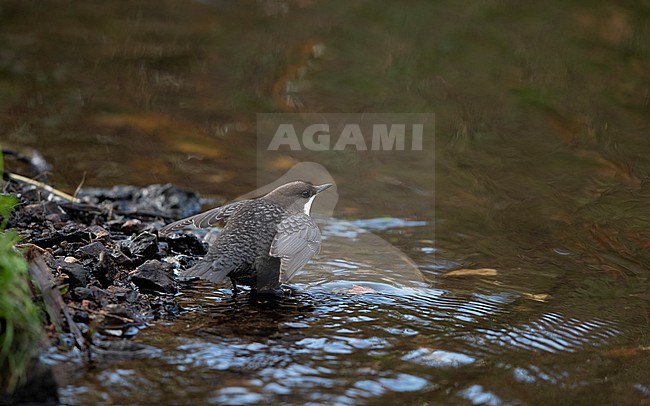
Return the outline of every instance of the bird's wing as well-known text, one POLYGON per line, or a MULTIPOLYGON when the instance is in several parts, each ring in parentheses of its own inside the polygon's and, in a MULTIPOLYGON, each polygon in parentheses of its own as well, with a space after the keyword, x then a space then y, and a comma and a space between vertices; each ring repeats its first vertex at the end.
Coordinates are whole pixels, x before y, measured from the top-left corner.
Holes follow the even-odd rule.
POLYGON ((160 235, 164 235, 189 225, 192 225, 198 228, 205 228, 213 225, 228 218, 239 208, 245 203, 251 200, 242 200, 209 210, 205 212, 174 222, 162 228, 159 232, 160 235))
POLYGON ((298 271, 315 255, 320 252, 320 231, 310 216, 301 213, 288 217, 279 224, 277 228, 277 233, 271 245, 269 255, 281 258, 280 275, 280 282, 284 283, 290 280, 294 275, 298 271))

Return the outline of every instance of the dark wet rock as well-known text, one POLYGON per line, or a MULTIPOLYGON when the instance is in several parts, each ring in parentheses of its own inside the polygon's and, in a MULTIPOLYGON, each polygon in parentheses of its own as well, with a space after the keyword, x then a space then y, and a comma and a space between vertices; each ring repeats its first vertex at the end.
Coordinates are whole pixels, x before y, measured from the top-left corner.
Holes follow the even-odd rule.
POLYGON ((159 249, 159 253, 162 255, 167 255, 169 252, 169 246, 167 242, 165 241, 160 241, 160 239, 158 243, 159 249))
MULTIPOLYGON (((165 262, 171 265, 174 269, 178 270, 187 268, 189 264, 194 264, 194 258, 192 257, 181 254, 179 254, 172 257, 168 256, 165 260, 165 262)), ((176 278, 177 280, 182 279, 182 275, 177 275, 176 278)))
POLYGON ((187 216, 200 211, 200 199, 196 193, 177 188, 170 184, 163 185, 152 185, 142 189, 138 189, 135 198, 144 201, 148 202, 157 209, 169 215, 170 214, 181 217, 187 216))
POLYGON ((180 308, 178 304, 174 298, 169 296, 153 296, 148 299, 148 305, 149 309, 147 313, 152 315, 157 318, 168 318, 177 316, 180 312, 180 308))
POLYGON ((196 193, 178 188, 170 184, 157 184, 142 188, 131 186, 116 186, 110 189, 88 188, 82 189, 78 195, 91 203, 112 203, 117 210, 124 213, 135 213, 176 217, 181 218, 197 213, 200 209, 200 199, 196 193))
POLYGON ((100 307, 104 307, 108 305, 112 299, 112 295, 104 289, 99 288, 95 286, 91 286, 90 288, 92 299, 100 305, 100 307))
POLYGON ((206 255, 207 250, 201 239, 192 234, 172 234, 166 237, 166 241, 171 252, 175 254, 198 255, 206 255))
POLYGON ((69 216, 63 208, 55 202, 49 201, 39 205, 34 205, 36 210, 42 210, 42 215, 48 220, 54 223, 63 223, 69 220, 69 216))
POLYGON ((155 291, 159 292, 172 293, 177 290, 176 283, 173 278, 173 271, 171 265, 157 260, 150 260, 137 267, 131 278, 132 282, 142 290, 145 291, 155 291))
POLYGON ((92 224, 104 224, 111 215, 110 210, 99 208, 95 206, 81 203, 73 203, 64 201, 58 203, 68 214, 73 221, 89 225, 92 224))
POLYGON ((48 248, 61 243, 65 241, 69 243, 74 242, 87 241, 89 235, 85 232, 77 229, 69 232, 65 230, 61 231, 51 232, 46 232, 40 233, 39 237, 31 239, 30 242, 42 248, 48 248))
POLYGON ((95 298, 91 289, 86 287, 78 287, 73 289, 73 295, 78 301, 85 300, 90 300, 95 298))
POLYGON ((139 331, 139 327, 144 326, 144 320, 134 308, 130 306, 122 304, 108 304, 101 309, 96 315, 95 322, 99 331, 103 334, 108 336, 117 337, 130 336, 134 335, 139 331))
MULTIPOLYGON (((140 219, 151 219, 152 215, 147 214, 139 218, 125 218, 121 216, 104 224, 105 226, 112 231, 112 235, 114 238, 121 235, 127 236, 134 234, 138 234, 144 231, 148 231, 151 232, 155 230, 154 223, 140 219)), ((161 214, 159 217, 164 217, 161 214)))
POLYGON ((95 239, 104 239, 109 240, 111 236, 111 235, 107 229, 98 225, 93 225, 88 228, 88 230, 92 235, 95 239))
POLYGON ((142 232, 145 226, 140 219, 130 219, 120 224, 120 228, 124 233, 129 234, 138 233, 142 232))
POLYGON ((133 302, 136 297, 137 299, 138 293, 136 290, 130 287, 109 286, 106 290, 110 293, 114 295, 115 298, 119 301, 124 301, 133 302))
POLYGON ((21 223, 25 223, 42 222, 46 220, 48 216, 57 216, 59 221, 57 222, 62 222, 67 220, 67 214, 56 202, 50 201, 43 201, 36 203, 29 203, 24 205, 19 212, 12 214, 13 219, 10 218, 10 225, 12 222, 21 223))
POLYGON ((195 214, 200 210, 200 202, 197 195, 168 185, 153 185, 145 188, 133 187, 119 187, 108 189, 88 189, 81 191, 86 202, 76 203, 63 200, 42 189, 8 179, 3 186, 4 192, 15 194, 20 202, 9 218, 9 226, 17 230, 25 242, 34 244, 53 254, 44 256, 54 284, 69 284, 68 294, 62 295, 71 316, 68 324, 64 323, 62 332, 51 336, 55 346, 67 340, 69 346, 75 345, 75 338, 69 332, 76 326, 84 332, 84 337, 95 339, 108 336, 124 338, 134 336, 143 326, 146 319, 175 317, 181 311, 174 295, 160 294, 177 292, 177 284, 171 268, 189 266, 201 255, 205 255, 205 245, 193 235, 178 235, 158 241, 157 230, 170 220, 195 214), (160 261, 160 256, 176 253, 174 266, 160 261), (136 271, 129 274, 137 266, 136 271))
POLYGON ((124 305, 120 304, 109 304, 102 310, 107 313, 106 316, 108 318, 113 318, 124 321, 126 319, 131 322, 135 322, 139 320, 139 317, 135 313, 134 309, 124 305))
POLYGON ((92 270, 93 274, 97 279, 103 287, 107 287, 114 283, 115 280, 119 273, 119 269, 117 265, 110 255, 106 252, 102 252, 96 259, 94 259, 92 270))
POLYGON ((114 245, 113 250, 110 254, 112 258, 119 266, 124 267, 128 267, 130 268, 133 262, 133 260, 124 253, 120 245, 114 245))
POLYGON ((82 310, 78 310, 74 313, 73 318, 73 320, 78 323, 86 323, 90 320, 90 316, 88 312, 82 310))
POLYGON ((122 247, 127 249, 131 256, 134 257, 153 258, 157 256, 159 249, 157 236, 148 232, 144 232, 123 242, 122 247))
POLYGON ((81 287, 88 285, 90 278, 90 271, 80 263, 71 263, 63 262, 60 267, 61 271, 68 277, 68 282, 72 288, 81 287))
POLYGON ((101 242, 95 241, 80 248, 75 251, 76 256, 83 258, 91 258, 98 257, 103 254, 106 254, 107 249, 101 242))

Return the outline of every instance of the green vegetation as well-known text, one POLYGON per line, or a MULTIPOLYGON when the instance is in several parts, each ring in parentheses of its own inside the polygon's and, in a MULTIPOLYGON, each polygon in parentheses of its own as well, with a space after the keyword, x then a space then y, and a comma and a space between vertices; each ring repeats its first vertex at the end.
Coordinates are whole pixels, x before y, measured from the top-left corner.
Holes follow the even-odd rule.
MULTIPOLYGON (((41 336, 41 317, 37 306, 33 302, 28 280, 28 272, 27 263, 20 253, 15 249, 15 244, 20 238, 14 230, 5 230, 9 215, 16 203, 15 197, 7 195, 0 195, 0 392, 12 392, 19 383, 24 380, 29 363, 41 336)), ((0 154, 0 174, 2 167, 2 159, 0 154)))

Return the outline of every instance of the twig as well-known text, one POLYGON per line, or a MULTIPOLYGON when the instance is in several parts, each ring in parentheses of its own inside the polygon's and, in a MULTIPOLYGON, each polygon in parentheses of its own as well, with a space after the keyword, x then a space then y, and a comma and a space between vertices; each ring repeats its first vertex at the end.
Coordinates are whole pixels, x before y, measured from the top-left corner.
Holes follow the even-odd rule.
POLYGON ((60 197, 73 203, 79 203, 82 201, 75 197, 64 192, 54 188, 42 182, 20 175, 12 173, 6 172, 10 179, 27 183, 45 190, 55 195, 60 197))
POLYGON ((93 310, 86 307, 78 306, 74 304, 68 304, 68 307, 78 310, 85 311, 92 314, 96 315, 100 315, 100 316, 113 318, 127 323, 138 324, 142 324, 137 321, 127 317, 121 316, 111 313, 110 313, 105 310, 93 310))
POLYGON ((84 183, 85 183, 86 177, 87 172, 85 171, 84 170, 83 176, 81 181, 77 187, 74 193, 75 199, 81 189, 84 183))
POLYGON ((26 251, 25 257, 27 258, 29 266, 29 273, 41 292, 47 313, 59 332, 61 332, 64 318, 67 323, 69 330, 74 336, 77 347, 83 351, 86 345, 83 335, 71 316, 69 311, 52 279, 52 271, 43 259, 40 248, 31 248, 26 251))

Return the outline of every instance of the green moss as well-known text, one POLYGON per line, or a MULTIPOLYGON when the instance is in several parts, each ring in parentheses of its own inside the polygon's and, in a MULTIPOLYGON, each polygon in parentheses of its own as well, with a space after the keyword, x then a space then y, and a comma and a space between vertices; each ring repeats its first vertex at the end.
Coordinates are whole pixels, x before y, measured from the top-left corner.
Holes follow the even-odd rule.
MULTIPOLYGON (((12 392, 19 383, 24 380, 29 363, 33 356, 41 335, 42 324, 39 310, 33 301, 29 284, 27 263, 21 254, 14 248, 20 238, 14 230, 5 230, 9 215, 16 203, 14 196, 0 195, 0 392, 12 392)), ((2 160, 0 155, 0 174, 2 166, 2 160)))

